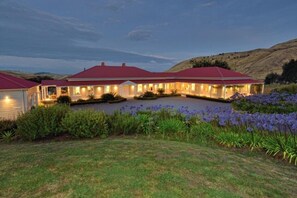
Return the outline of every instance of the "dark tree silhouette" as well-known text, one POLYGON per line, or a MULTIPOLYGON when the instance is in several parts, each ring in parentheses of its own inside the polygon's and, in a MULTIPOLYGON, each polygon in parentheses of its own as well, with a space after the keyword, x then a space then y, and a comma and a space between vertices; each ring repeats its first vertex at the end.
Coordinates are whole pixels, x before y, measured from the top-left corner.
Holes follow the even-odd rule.
POLYGON ((292 83, 297 83, 297 60, 293 60, 293 59, 291 60, 287 63, 283 65, 283 71, 281 76, 283 81, 285 82, 292 83))
POLYGON ((264 84, 268 84, 279 83, 281 80, 281 76, 279 74, 275 73, 271 73, 267 75, 264 81, 266 83, 264 84))
POLYGON ((215 67, 215 66, 230 70, 231 69, 226 61, 217 60, 213 61, 214 60, 205 59, 199 60, 191 59, 190 62, 191 63, 193 68, 208 67, 215 67))

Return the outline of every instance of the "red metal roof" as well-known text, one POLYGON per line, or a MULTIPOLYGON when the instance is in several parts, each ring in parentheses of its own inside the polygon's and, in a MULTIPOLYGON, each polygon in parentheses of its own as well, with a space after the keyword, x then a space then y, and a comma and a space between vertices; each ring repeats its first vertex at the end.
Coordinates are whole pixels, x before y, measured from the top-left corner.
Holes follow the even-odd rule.
POLYGON ((236 72, 218 67, 214 67, 192 68, 188 69, 178 72, 150 72, 136 67, 130 66, 95 66, 77 74, 71 76, 69 81, 65 80, 48 80, 42 81, 42 85, 71 86, 79 86, 111 84, 120 84, 128 80, 137 83, 159 83, 182 82, 198 83, 219 84, 229 84, 262 83, 262 81, 253 80, 252 78, 247 75, 236 72))
POLYGON ((93 66, 95 67, 91 67, 91 68, 69 77, 70 79, 73 78, 120 78, 139 77, 152 77, 153 73, 136 67, 130 66, 93 66))
POLYGON ((30 88, 38 85, 37 83, 20 78, 15 77, 4 73, 0 72, 0 90, 3 89, 28 89, 30 88))
POLYGON ((206 78, 231 78, 229 77, 238 78, 250 78, 248 75, 242 74, 241 73, 230 70, 225 69, 218 67, 203 67, 199 68, 191 68, 177 72, 176 71, 176 76, 179 77, 192 77, 197 78, 201 77, 206 78))

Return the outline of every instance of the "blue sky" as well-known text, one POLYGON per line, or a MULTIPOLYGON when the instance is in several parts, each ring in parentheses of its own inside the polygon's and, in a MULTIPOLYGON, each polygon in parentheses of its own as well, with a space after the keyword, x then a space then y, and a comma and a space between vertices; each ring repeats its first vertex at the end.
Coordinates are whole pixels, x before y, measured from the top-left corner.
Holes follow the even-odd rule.
POLYGON ((0 69, 8 69, 32 72, 46 71, 58 73, 73 73, 100 63, 104 61, 111 65, 116 65, 125 62, 129 65, 135 65, 153 71, 162 71, 167 69, 182 60, 197 56, 210 55, 224 52, 239 51, 268 47, 297 37, 297 0, 251 0, 247 1, 239 0, 0 0, 0 69))

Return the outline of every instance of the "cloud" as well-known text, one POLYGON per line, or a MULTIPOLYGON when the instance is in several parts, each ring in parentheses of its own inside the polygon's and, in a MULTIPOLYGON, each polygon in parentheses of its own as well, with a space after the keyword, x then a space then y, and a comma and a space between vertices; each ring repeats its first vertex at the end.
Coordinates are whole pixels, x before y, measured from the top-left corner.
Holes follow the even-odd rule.
POLYGON ((129 32, 127 36, 130 40, 135 41, 143 41, 148 40, 152 37, 152 33, 153 34, 151 30, 137 29, 139 30, 133 30, 130 32, 129 32))
POLYGON ((137 54, 118 50, 102 48, 93 48, 79 45, 78 43, 91 42, 95 43, 101 39, 102 35, 94 30, 94 29, 91 25, 87 25, 75 19, 56 16, 45 12, 28 8, 19 4, 4 0, 0 2, 0 55, 41 58, 59 59, 72 60, 104 60, 108 61, 147 62, 154 60, 158 62, 168 62, 167 59, 158 58, 150 56, 137 54))
POLYGON ((153 37, 153 33, 156 28, 164 26, 168 26, 169 24, 168 22, 164 22, 164 23, 155 24, 151 25, 144 25, 135 27, 134 29, 127 34, 127 38, 133 41, 145 41, 151 39, 153 37))
POLYGON ((105 7, 106 8, 111 11, 117 12, 118 11, 124 9, 128 6, 134 3, 138 3, 141 1, 139 0, 108 0, 105 7))
POLYGON ((210 7, 215 5, 217 3, 214 1, 209 1, 200 5, 203 7, 210 7))

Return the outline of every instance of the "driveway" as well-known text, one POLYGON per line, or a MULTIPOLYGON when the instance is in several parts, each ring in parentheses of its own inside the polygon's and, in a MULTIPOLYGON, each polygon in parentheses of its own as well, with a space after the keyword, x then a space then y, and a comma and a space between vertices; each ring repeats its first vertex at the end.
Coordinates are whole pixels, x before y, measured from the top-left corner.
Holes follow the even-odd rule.
POLYGON ((128 109, 131 107, 139 106, 143 106, 143 108, 149 107, 157 105, 161 105, 163 106, 170 105, 174 106, 175 109, 187 107, 189 111, 199 110, 203 110, 207 107, 215 107, 213 106, 222 107, 231 107, 230 103, 224 103, 205 100, 199 99, 190 98, 182 97, 170 97, 168 98, 160 98, 156 100, 140 100, 128 99, 127 101, 120 103, 111 104, 107 103, 93 104, 89 104, 73 106, 72 108, 75 109, 94 109, 99 111, 103 111, 109 114, 115 112, 113 111, 119 110, 122 108, 128 109))

